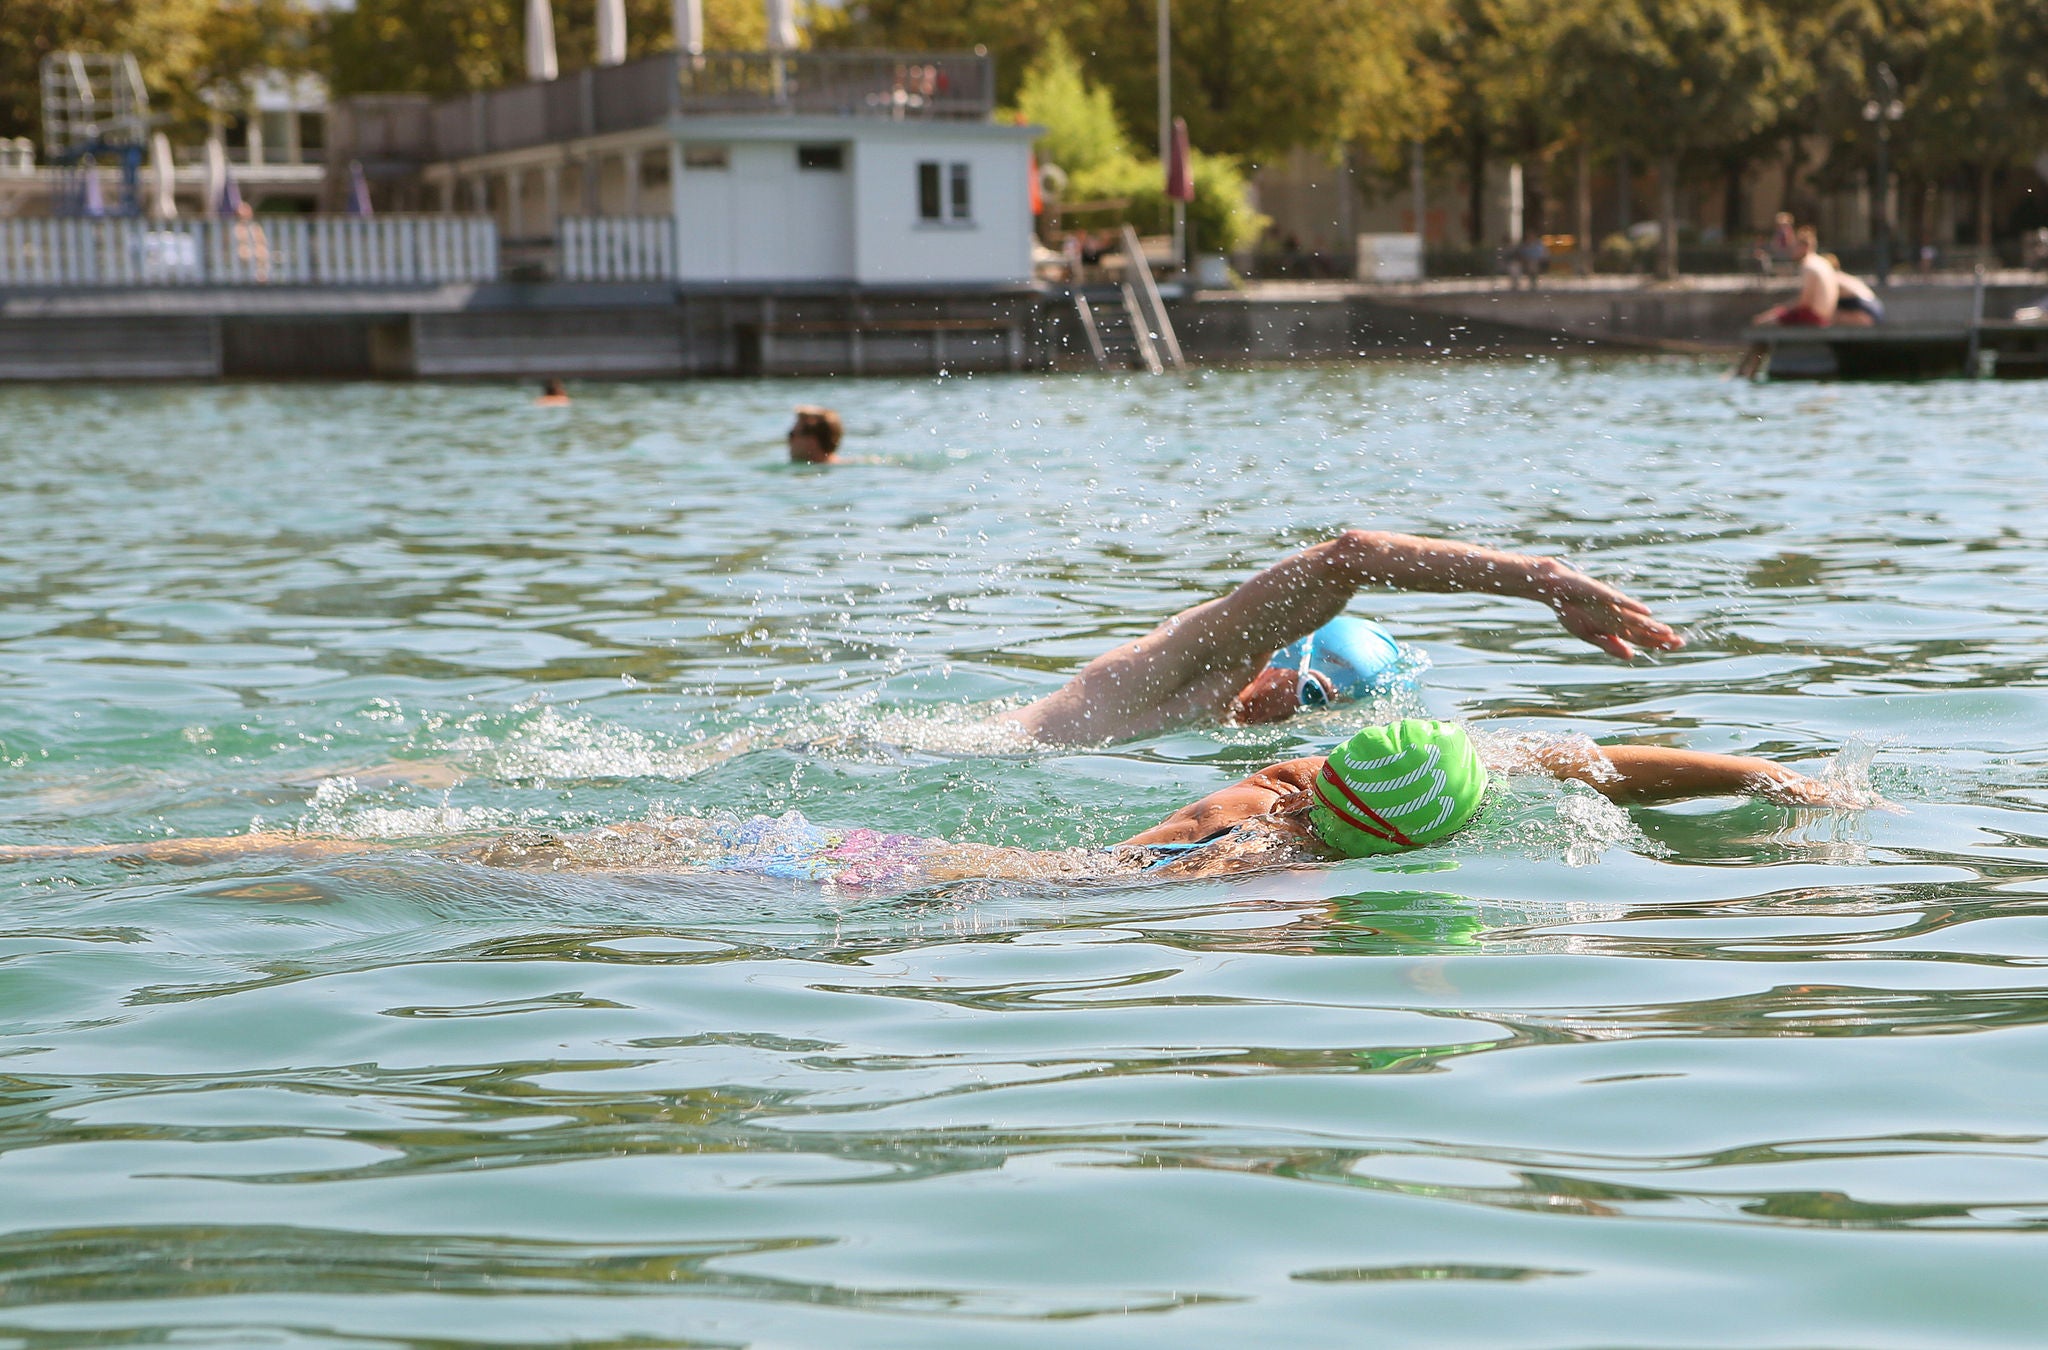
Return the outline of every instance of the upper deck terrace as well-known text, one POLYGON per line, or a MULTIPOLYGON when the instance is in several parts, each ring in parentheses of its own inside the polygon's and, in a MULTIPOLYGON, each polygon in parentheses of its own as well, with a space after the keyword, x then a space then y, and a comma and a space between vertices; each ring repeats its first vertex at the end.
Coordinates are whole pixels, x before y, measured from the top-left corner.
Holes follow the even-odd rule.
POLYGON ((420 95, 362 95, 336 102, 332 137, 340 154, 366 160, 448 161, 644 128, 688 115, 777 115, 915 120, 986 121, 994 108, 994 60, 979 53, 722 52, 691 56, 668 52, 616 66, 589 68, 556 78, 441 99, 420 95))

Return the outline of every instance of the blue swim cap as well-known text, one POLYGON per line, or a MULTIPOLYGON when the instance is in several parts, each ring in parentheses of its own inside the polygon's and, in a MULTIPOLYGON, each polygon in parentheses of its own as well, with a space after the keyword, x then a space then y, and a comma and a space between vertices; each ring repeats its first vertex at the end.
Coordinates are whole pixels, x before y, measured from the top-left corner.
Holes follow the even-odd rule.
MULTIPOLYGON (((1268 666, 1303 673, 1314 671, 1325 677, 1341 700, 1360 700, 1386 691, 1399 682, 1407 670, 1399 644, 1387 630, 1370 620, 1338 616, 1310 634, 1278 650, 1271 659, 1268 666)), ((1326 701, 1322 687, 1316 680, 1303 678, 1298 695, 1302 707, 1320 706, 1326 701)))

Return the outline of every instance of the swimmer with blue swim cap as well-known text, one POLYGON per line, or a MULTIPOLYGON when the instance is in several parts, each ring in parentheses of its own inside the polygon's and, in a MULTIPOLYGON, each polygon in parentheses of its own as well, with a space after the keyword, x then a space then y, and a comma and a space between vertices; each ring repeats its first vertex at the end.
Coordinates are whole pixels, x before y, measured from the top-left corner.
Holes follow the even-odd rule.
POLYGON ((1296 674, 1298 707, 1306 709, 1369 699, 1389 692, 1412 679, 1415 668, 1391 633, 1375 622, 1341 615, 1275 652, 1267 668, 1296 674))
POLYGON ((1332 700, 1363 699, 1399 681, 1400 649, 1385 629, 1342 615, 1355 593, 1368 587, 1427 592, 1480 592, 1534 600, 1548 606, 1568 632, 1620 659, 1633 659, 1640 649, 1675 650, 1685 642, 1639 602, 1553 558, 1510 553, 1445 540, 1353 529, 1273 564, 1226 595, 1180 612, 1148 633, 1095 658, 1054 693, 998 717, 1043 744, 1092 744, 1151 735, 1185 723, 1207 720, 1247 724, 1279 721, 1332 700))

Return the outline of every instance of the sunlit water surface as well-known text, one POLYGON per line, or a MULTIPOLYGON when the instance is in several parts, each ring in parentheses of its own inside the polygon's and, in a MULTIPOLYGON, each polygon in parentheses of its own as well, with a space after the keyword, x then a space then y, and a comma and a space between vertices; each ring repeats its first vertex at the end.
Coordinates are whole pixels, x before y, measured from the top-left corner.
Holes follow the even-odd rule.
POLYGON ((1692 364, 1525 362, 1203 374, 1184 382, 1077 378, 585 387, 564 411, 507 386, 182 387, 0 391, 0 843, 85 842, 288 827, 385 841, 733 810, 1046 848, 1107 843, 1265 761, 1323 750, 1361 722, 1358 709, 1260 730, 1198 729, 1097 750, 1024 754, 985 736, 976 709, 1048 691, 1081 660, 1328 531, 1369 524, 1560 553, 1648 598, 1691 639, 1686 652, 1626 667, 1571 641, 1534 606, 1476 597, 1361 597, 1429 658, 1426 709, 1524 731, 1645 738, 1820 767, 1845 746, 1904 813, 1827 814, 1724 800, 1622 814, 1588 795, 1513 783, 1469 836, 1425 856, 1193 883, 1054 888, 1014 883, 885 895, 734 876, 630 879, 496 873, 400 849, 313 865, 254 859, 192 868, 39 863, 0 875, 0 1343, 349 1345, 2038 1345, 2048 1221, 2048 548, 2048 404, 2025 384, 1749 388, 1692 364), (789 404, 809 398, 844 407, 861 465, 816 472, 777 462, 789 404), (454 787, 408 786, 379 765, 452 765, 454 787))

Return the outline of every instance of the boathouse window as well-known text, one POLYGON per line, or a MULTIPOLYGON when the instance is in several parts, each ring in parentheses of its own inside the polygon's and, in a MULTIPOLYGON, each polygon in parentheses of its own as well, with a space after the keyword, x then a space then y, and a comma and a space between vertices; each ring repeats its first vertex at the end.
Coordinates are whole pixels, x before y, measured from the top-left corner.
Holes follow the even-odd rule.
POLYGON ((729 168, 729 148, 723 145, 694 144, 685 146, 683 154, 685 170, 723 170, 729 168))
POLYGON ((970 165, 964 161, 946 164, 936 161, 923 161, 918 164, 918 209, 920 221, 936 223, 971 221, 970 165))
POLYGON ((797 149, 797 165, 800 170, 841 171, 844 166, 844 151, 841 145, 799 145, 797 149))
POLYGON ((967 220, 971 218, 970 201, 970 178, 969 165, 964 162, 956 162, 950 165, 951 203, 951 217, 956 220, 967 220))

